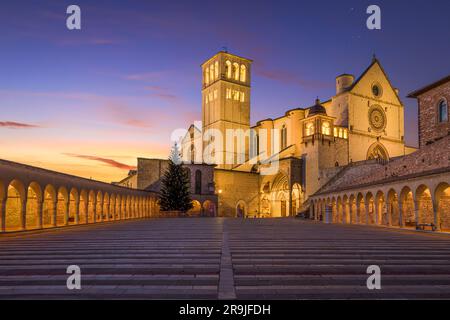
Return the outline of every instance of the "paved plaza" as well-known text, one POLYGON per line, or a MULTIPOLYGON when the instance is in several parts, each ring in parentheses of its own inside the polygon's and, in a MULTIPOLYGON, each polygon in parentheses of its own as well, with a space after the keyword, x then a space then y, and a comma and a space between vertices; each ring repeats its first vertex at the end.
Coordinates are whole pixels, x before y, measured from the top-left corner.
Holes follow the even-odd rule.
POLYGON ((188 218, 184 219, 149 219, 81 226, 19 234, 0 235, 0 299, 75 299, 283 299, 450 298, 450 236, 382 228, 350 225, 331 225, 294 219, 258 219, 188 218), (366 283, 368 276, 366 270, 369 265, 379 265, 381 269, 381 290, 367 290, 366 283), (68 290, 66 268, 70 265, 78 265, 81 269, 81 290, 68 290))

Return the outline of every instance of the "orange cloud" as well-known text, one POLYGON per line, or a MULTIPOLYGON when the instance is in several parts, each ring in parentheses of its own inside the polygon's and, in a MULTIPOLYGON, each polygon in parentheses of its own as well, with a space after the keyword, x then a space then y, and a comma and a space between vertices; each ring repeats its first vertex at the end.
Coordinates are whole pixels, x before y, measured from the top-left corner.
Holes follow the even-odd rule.
POLYGON ((96 156, 83 155, 68 153, 63 153, 64 155, 77 158, 101 162, 113 167, 120 169, 127 170, 135 170, 137 166, 130 166, 116 161, 112 159, 109 159, 96 156))
POLYGON ((7 121, 5 122, 0 122, 0 127, 3 127, 11 129, 25 129, 34 128, 38 128, 41 126, 31 124, 15 122, 7 121))

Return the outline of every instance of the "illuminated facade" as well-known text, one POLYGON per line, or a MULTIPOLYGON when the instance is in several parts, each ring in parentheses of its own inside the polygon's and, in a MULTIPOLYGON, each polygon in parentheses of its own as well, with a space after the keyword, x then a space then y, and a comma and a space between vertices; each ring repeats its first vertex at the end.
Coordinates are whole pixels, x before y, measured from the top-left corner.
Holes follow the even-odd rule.
POLYGON ((202 129, 192 125, 182 141, 182 151, 186 160, 199 163, 208 162, 202 157, 207 149, 212 150, 212 162, 217 164, 214 176, 215 189, 219 198, 218 215, 223 216, 244 216, 279 217, 292 215, 306 208, 308 198, 351 163, 370 160, 385 161, 414 152, 414 148, 407 147, 404 142, 404 107, 399 97, 397 88, 393 87, 379 61, 375 58, 358 79, 346 73, 336 78, 336 94, 327 101, 316 100, 313 106, 292 109, 279 118, 260 120, 254 126, 250 126, 251 70, 252 61, 226 52, 219 52, 202 65, 202 129), (277 171, 270 174, 260 174, 265 167, 264 160, 272 157, 279 159, 277 171), (215 130, 221 133, 219 145, 210 132, 215 130), (227 144, 226 138, 228 129, 234 129, 234 134, 227 144))

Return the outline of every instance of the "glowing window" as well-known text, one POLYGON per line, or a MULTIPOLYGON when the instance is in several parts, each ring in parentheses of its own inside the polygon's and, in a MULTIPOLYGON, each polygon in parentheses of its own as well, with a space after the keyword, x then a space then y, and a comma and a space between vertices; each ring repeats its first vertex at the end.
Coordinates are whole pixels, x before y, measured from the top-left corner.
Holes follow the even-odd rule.
POLYGON ((344 131, 344 139, 347 139, 348 137, 348 133, 346 129, 344 131))
POLYGON ((326 135, 330 135, 331 134, 331 130, 329 122, 323 122, 322 125, 322 134, 326 135))
POLYGON ((334 133, 334 137, 338 137, 338 129, 335 127, 333 131, 334 133))
POLYGON ((343 132, 342 128, 339 128, 339 137, 342 138, 343 136, 343 132))
POLYGON ((217 90, 214 90, 214 100, 216 100, 218 96, 217 90))
POLYGON ((226 61, 226 72, 227 78, 229 78, 230 79, 232 74, 232 70, 231 63, 230 61, 226 61))
POLYGON ((240 76, 240 81, 242 82, 246 82, 246 69, 245 65, 241 65, 240 76))
POLYGON ((283 125, 281 131, 281 148, 282 150, 286 148, 287 146, 287 129, 285 125, 283 125))
POLYGON ((314 134, 314 124, 312 123, 307 123, 306 126, 306 136, 310 136, 314 134))
POLYGON ((206 84, 209 84, 209 72, 210 74, 209 68, 206 68, 205 80, 206 84))
POLYGON ((240 101, 243 102, 245 101, 245 96, 244 92, 241 92, 241 97, 240 101))
POLYGON ((219 77, 219 65, 217 60, 215 63, 215 69, 214 67, 215 73, 215 79, 218 79, 219 77))
POLYGON ((233 66, 234 76, 234 80, 239 81, 239 65, 238 63, 234 63, 233 66))
POLYGON ((208 104, 209 100, 208 102, 208 95, 206 95, 205 98, 205 104, 208 104))
POLYGON ((214 67, 213 63, 210 67, 210 81, 213 82, 214 80, 214 67))
POLYGON ((226 97, 227 99, 231 99, 232 98, 231 93, 231 89, 227 88, 226 91, 226 97))

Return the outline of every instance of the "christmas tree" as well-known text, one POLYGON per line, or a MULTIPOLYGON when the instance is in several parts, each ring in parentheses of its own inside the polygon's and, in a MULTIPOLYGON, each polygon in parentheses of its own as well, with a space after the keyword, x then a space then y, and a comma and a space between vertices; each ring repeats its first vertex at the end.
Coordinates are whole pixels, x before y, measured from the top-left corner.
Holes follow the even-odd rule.
POLYGON ((162 183, 159 200, 161 211, 179 211, 186 212, 193 208, 190 190, 190 177, 188 171, 183 166, 177 144, 175 144, 171 152, 169 159, 169 165, 161 181, 162 183))

